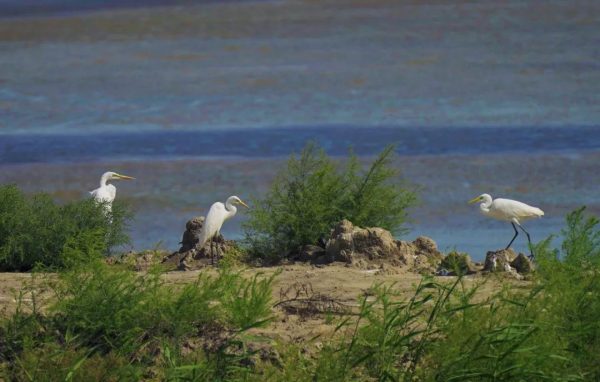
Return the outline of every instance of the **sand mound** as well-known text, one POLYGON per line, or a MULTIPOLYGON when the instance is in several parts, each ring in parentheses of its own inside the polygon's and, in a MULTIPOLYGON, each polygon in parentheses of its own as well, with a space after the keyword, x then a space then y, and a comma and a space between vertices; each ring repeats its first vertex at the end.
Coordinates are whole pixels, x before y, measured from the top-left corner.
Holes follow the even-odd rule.
POLYGON ((309 258, 312 262, 324 264, 335 262, 342 262, 348 265, 364 269, 380 269, 386 272, 394 272, 393 268, 402 268, 406 270, 429 273, 435 271, 443 256, 432 239, 425 237, 419 237, 412 242, 395 240, 391 233, 383 228, 375 227, 362 228, 354 225, 349 220, 342 220, 332 230, 325 249, 313 246, 303 248, 303 254, 300 258, 309 258))

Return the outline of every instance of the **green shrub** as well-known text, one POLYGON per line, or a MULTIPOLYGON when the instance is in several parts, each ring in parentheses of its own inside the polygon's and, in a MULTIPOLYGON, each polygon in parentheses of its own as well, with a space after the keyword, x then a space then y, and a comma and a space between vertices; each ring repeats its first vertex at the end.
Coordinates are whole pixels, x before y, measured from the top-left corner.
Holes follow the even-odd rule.
POLYGON ((600 363, 597 358, 600 353, 600 289, 600 223, 597 217, 585 215, 585 206, 567 215, 567 227, 561 232, 562 242, 560 249, 550 250, 552 236, 535 247, 536 258, 538 263, 538 283, 545 289, 538 307, 544 324, 542 330, 547 332, 551 330, 557 343, 562 346, 581 372, 590 380, 600 380, 600 363))
POLYGON ((0 271, 27 271, 38 265, 54 268, 62 268, 86 259, 102 256, 113 246, 127 243, 129 239, 125 230, 131 217, 129 210, 122 203, 115 203, 113 207, 112 222, 106 217, 102 206, 90 199, 73 202, 62 206, 54 203, 50 196, 45 194, 38 194, 27 198, 16 186, 0 186, 0 271))
POLYGON ((145 274, 139 274, 123 269, 115 269, 98 262, 93 267, 82 271, 78 269, 64 274, 59 284, 54 289, 59 301, 52 309, 61 320, 64 330, 78 334, 81 340, 89 346, 99 347, 106 350, 120 349, 129 354, 147 342, 154 342, 164 339, 178 340, 199 327, 216 322, 241 330, 266 322, 270 316, 271 285, 274 278, 261 279, 257 276, 247 280, 238 273, 225 268, 221 269, 218 277, 201 276, 194 282, 186 285, 179 290, 173 290, 164 284, 158 267, 145 274))
POLYGON ((17 312, 0 323, 0 376, 7 380, 62 380, 285 381, 593 381, 600 380, 598 357, 600 353, 600 262, 600 232, 598 218, 586 216, 582 208, 569 214, 560 249, 551 249, 551 237, 536 245, 537 271, 531 281, 505 281, 492 296, 482 296, 478 291, 485 281, 474 285, 461 276, 454 279, 423 278, 409 297, 394 286, 377 285, 359 300, 359 308, 339 314, 336 331, 313 340, 321 343, 278 344, 276 356, 258 357, 248 342, 257 340, 257 334, 248 330, 268 323, 272 316, 271 303, 273 276, 246 278, 226 267, 211 277, 203 272, 195 282, 178 287, 166 284, 158 269, 142 275, 100 263, 78 265, 47 284, 57 299, 48 309, 40 309, 35 287, 21 289, 17 312))
MULTIPOLYGON (((285 369, 279 374, 271 367, 265 368, 269 374, 281 375, 311 376, 313 380, 450 381, 600 381, 598 357, 600 353, 600 261, 600 234, 598 218, 584 216, 584 209, 568 214, 567 226, 562 232, 563 241, 559 249, 550 250, 551 238, 538 244, 535 249, 538 269, 536 279, 526 284, 506 280, 498 292, 483 300, 477 295, 478 285, 467 288, 461 276, 449 285, 424 278, 410 298, 403 298, 401 292, 391 287, 380 286, 373 288, 369 299, 363 297, 356 317, 343 317, 336 336, 324 341, 328 344, 310 361, 298 370, 298 361, 284 362, 285 369)), ((451 262, 460 264, 458 254, 451 262)))
POLYGON ((404 233, 407 216, 407 209, 416 203, 416 194, 407 188, 398 177, 398 171, 390 166, 393 153, 393 146, 387 147, 364 172, 357 157, 352 154, 345 167, 341 167, 313 144, 308 144, 298 156, 292 155, 288 161, 286 169, 279 173, 266 196, 262 199, 253 201, 253 206, 249 211, 249 220, 244 224, 246 239, 252 256, 277 260, 292 253, 304 244, 316 244, 320 238, 327 236, 334 224, 345 218, 360 226, 379 226, 397 233, 404 233))
POLYGON ((428 369, 437 370, 434 374, 423 371, 428 380, 498 380, 559 381, 600 380, 600 366, 598 362, 600 351, 600 298, 600 232, 598 218, 584 215, 585 209, 581 208, 567 215, 566 228, 561 231, 562 241, 560 248, 551 249, 553 236, 537 244, 534 249, 536 256, 536 270, 533 283, 522 290, 515 290, 514 285, 507 284, 505 289, 485 301, 472 304, 461 312, 462 319, 450 320, 440 327, 441 338, 435 344, 429 356, 428 369))
POLYGON ((55 297, 54 302, 44 308, 45 314, 41 314, 36 310, 19 308, 15 314, 0 323, 0 376, 3 362, 8 380, 65 380, 69 373, 74 380, 138 380, 151 371, 162 370, 165 379, 181 380, 194 375, 201 375, 200 380, 219 380, 242 369, 241 362, 251 355, 244 348, 242 335, 250 329, 267 324, 272 315, 271 306, 272 284, 275 276, 265 277, 258 275, 247 279, 239 272, 224 268, 214 277, 202 273, 195 282, 179 287, 165 284, 158 267, 143 275, 121 268, 112 267, 98 261, 77 266, 60 274, 58 279, 50 278, 46 284, 55 297), (183 354, 184 345, 204 342, 213 346, 212 350, 200 346, 190 354, 183 354), (44 368, 52 368, 51 372, 44 373, 44 368), (116 368, 110 368, 111 361, 116 368))

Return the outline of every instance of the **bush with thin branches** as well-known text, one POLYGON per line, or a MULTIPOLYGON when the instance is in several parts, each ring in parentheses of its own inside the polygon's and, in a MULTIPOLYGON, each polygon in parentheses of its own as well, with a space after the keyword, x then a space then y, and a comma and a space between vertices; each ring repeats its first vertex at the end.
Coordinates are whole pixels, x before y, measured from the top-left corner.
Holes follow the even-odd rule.
POLYGON ((249 219, 244 225, 246 242, 249 246, 251 255, 255 257, 277 261, 298 250, 301 245, 316 244, 322 238, 328 235, 332 227, 342 219, 347 219, 360 226, 378 226, 399 234, 406 233, 407 212, 408 208, 415 205, 417 198, 415 191, 400 178, 398 171, 392 164, 394 147, 389 146, 383 150, 367 168, 363 168, 357 156, 351 153, 344 166, 326 155, 325 151, 310 142, 299 155, 293 155, 289 158, 286 168, 279 173, 265 198, 253 200, 253 208, 248 211, 249 219))

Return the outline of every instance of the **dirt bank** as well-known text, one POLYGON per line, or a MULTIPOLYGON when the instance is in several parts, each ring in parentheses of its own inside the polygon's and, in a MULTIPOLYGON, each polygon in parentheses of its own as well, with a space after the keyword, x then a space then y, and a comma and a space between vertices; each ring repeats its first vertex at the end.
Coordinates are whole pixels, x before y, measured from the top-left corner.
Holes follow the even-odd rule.
MULTIPOLYGON (((358 297, 369 293, 369 289, 376 283, 395 284, 397 289, 409 295, 422 276, 411 272, 403 272, 391 274, 377 270, 364 270, 335 263, 327 266, 316 266, 301 264, 288 265, 280 267, 256 268, 248 268, 243 271, 245 275, 250 276, 259 273, 269 276, 279 271, 273 287, 273 301, 276 318, 269 326, 254 333, 258 335, 287 342, 300 343, 310 338, 330 332, 334 326, 326 319, 326 315, 315 312, 302 311, 303 306, 278 304, 282 301, 293 298, 299 294, 304 298, 312 296, 323 304, 336 309, 356 309, 358 297)), ((27 293, 28 287, 32 282, 44 291, 43 279, 34 277, 28 273, 0 273, 0 315, 6 316, 14 312, 16 305, 16 297, 21 290, 26 305, 31 304, 31 298, 27 293)), ((476 275, 465 277, 465 285, 470 286, 480 283, 484 283, 478 292, 481 299, 495 292, 500 280, 493 275, 486 278, 476 275)), ((194 281, 201 272, 215 273, 213 269, 183 272, 178 271, 168 272, 163 276, 168 284, 181 285, 194 281)), ((438 281, 452 282, 455 277, 436 277, 438 281)), ((512 280, 516 287, 525 287, 528 282, 512 280)), ((42 300, 51 299, 52 295, 48 292, 43 292, 42 300)), ((49 275, 49 280, 53 279, 55 275, 49 275)))

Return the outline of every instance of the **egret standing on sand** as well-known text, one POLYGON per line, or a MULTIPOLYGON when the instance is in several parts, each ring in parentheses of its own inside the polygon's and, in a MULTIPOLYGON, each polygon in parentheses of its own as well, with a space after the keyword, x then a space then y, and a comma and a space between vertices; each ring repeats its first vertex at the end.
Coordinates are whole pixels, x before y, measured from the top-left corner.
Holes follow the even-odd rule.
POLYGON ((216 202, 212 205, 204 221, 198 245, 201 249, 207 241, 210 240, 211 263, 214 263, 215 255, 214 257, 213 241, 214 237, 219 235, 221 227, 226 220, 236 215, 237 209, 235 205, 238 204, 248 208, 248 207, 238 196, 230 196, 226 201, 226 203, 216 202))
POLYGON ((102 176, 100 180, 100 187, 90 192, 93 198, 99 203, 103 203, 106 209, 107 214, 108 213, 112 212, 112 203, 116 196, 116 187, 113 185, 106 182, 113 180, 131 180, 135 178, 129 176, 123 175, 113 172, 105 172, 102 176))
POLYGON ((489 194, 483 194, 469 201, 470 204, 480 202, 480 210, 483 215, 491 217, 498 220, 510 222, 515 232, 513 237, 505 249, 509 248, 519 234, 517 225, 527 236, 530 247, 531 255, 533 259, 533 253, 531 250, 531 241, 529 233, 523 227, 521 223, 527 220, 543 216, 544 212, 540 209, 515 200, 497 198, 493 200, 489 194))

